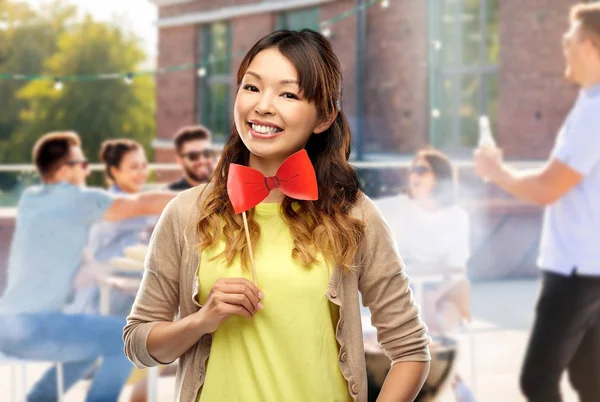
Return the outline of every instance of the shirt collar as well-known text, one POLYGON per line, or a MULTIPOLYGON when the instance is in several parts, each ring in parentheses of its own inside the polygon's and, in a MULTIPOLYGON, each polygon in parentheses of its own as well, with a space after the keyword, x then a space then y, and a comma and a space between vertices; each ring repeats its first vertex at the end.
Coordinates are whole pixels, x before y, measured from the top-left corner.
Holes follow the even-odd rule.
POLYGON ((123 192, 120 188, 120 187, 115 184, 113 184, 110 189, 110 192, 117 193, 123 193, 123 192))
POLYGON ((599 83, 582 90, 582 91, 585 96, 589 97, 593 97, 600 96, 600 83, 599 83))

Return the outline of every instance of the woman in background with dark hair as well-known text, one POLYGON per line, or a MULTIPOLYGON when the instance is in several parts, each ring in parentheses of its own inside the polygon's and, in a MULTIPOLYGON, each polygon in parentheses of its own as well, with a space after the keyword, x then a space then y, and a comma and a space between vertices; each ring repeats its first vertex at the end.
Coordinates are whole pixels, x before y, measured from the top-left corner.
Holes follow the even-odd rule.
MULTIPOLYGON (((95 280, 96 275, 104 273, 98 271, 106 268, 111 259, 124 256, 124 248, 147 242, 149 232, 156 223, 157 217, 148 216, 135 218, 117 222, 110 222, 104 221, 96 224, 91 228, 86 254, 88 261, 82 268, 76 279, 76 296, 68 311, 80 313, 97 313, 99 304, 99 292, 95 280)), ((146 184, 148 177, 148 162, 142 145, 132 139, 111 139, 103 142, 99 154, 100 160, 105 166, 105 178, 110 192, 117 194, 133 194, 141 192, 146 184)), ((128 293, 123 293, 113 289, 110 295, 110 315, 127 316, 131 309, 135 296, 128 293)), ((136 382, 130 397, 130 402, 147 400, 146 379, 143 373, 135 372, 128 382, 136 382)), ((162 376, 174 375, 174 371, 167 368, 161 372, 162 376)))
MULTIPOLYGON (((117 194, 135 194, 141 192, 146 184, 148 177, 148 163, 144 149, 138 142, 128 139, 114 139, 103 142, 100 152, 100 160, 105 166, 105 173, 106 181, 110 191, 117 194)), ((156 224, 157 217, 140 217, 117 223, 102 222, 94 226, 90 234, 89 248, 95 261, 102 262, 108 262, 113 258, 122 256, 126 247, 132 246, 148 240, 147 232, 156 224)), ((119 315, 127 315, 131 306, 131 302, 126 306, 116 307, 122 310, 114 312, 119 315)))
MULTIPOLYGON (((458 327, 463 320, 470 320, 470 288, 466 273, 466 267, 470 255, 469 244, 469 218, 466 211, 458 204, 457 179, 455 168, 446 154, 434 149, 425 149, 418 152, 409 169, 406 193, 398 196, 380 199, 375 202, 381 210, 397 243, 400 252, 407 266, 407 272, 413 276, 436 274, 446 275, 446 279, 440 284, 425 288, 425 295, 418 295, 424 301, 423 310, 424 319, 432 335, 445 335, 458 327)), ((458 402, 471 402, 475 400, 465 383, 458 378, 455 384, 455 393, 458 402)))
MULTIPOLYGON (((144 242, 145 233, 156 222, 156 218, 148 217, 139 217, 117 222, 104 221, 94 224, 91 230, 85 254, 86 260, 76 279, 75 283, 77 290, 73 304, 69 307, 69 311, 75 311, 79 313, 98 313, 98 290, 95 280, 95 276, 104 272, 96 272, 103 269, 109 263, 112 258, 124 256, 124 248, 144 242)), ((105 175, 110 192, 117 194, 138 194, 146 183, 148 176, 148 164, 143 147, 135 141, 128 139, 112 139, 102 143, 100 153, 100 160, 105 166, 105 175)), ((114 291, 111 295, 110 304, 111 308, 110 313, 114 315, 125 316, 129 313, 134 297, 114 291)))

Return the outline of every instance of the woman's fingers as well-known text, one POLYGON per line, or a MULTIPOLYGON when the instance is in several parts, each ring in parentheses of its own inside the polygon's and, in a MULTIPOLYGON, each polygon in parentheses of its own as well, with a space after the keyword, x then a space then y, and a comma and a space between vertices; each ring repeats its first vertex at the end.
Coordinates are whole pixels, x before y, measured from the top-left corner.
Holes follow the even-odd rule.
POLYGON ((247 310, 249 314, 254 315, 258 311, 251 302, 245 294, 235 293, 223 293, 220 299, 221 302, 230 305, 239 306, 247 310))
POLYGON ((247 287, 255 294, 257 298, 262 299, 263 295, 261 291, 259 290, 257 286, 247 279, 245 278, 223 278, 222 280, 224 284, 230 284, 243 285, 247 287))
POLYGON ((250 288, 243 284, 230 284, 223 287, 221 291, 226 294, 234 294, 243 295, 249 300, 252 305, 253 311, 255 312, 259 310, 259 305, 262 306, 258 297, 250 288))

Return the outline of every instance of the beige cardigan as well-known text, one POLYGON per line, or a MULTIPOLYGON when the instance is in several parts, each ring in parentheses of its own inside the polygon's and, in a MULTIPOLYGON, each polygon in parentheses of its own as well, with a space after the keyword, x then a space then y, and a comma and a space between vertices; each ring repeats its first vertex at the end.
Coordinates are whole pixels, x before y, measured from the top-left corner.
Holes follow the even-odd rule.
MULTIPOLYGON (((333 272, 325 296, 333 303, 339 306, 340 316, 335 332, 339 345, 339 365, 354 401, 367 402, 367 381, 359 305, 359 290, 364 304, 370 308, 379 343, 392 363, 408 361, 426 361, 430 359, 428 348, 429 339, 426 328, 419 316, 419 309, 412 296, 395 244, 379 211, 366 195, 362 195, 351 213, 366 222, 366 235, 362 247, 358 250, 355 261, 357 269, 345 275, 338 266, 333 272)), ((181 318, 193 314, 201 308, 196 299, 198 290, 197 273, 199 258, 193 247, 196 243, 195 224, 202 186, 185 191, 169 203, 161 217, 151 239, 143 280, 124 331, 125 353, 138 368, 150 367, 160 364, 147 352, 146 341, 149 333, 158 322, 171 322, 179 311, 181 318)), ((190 402, 194 400, 205 378, 206 362, 210 352, 212 334, 207 334, 179 358, 176 386, 177 401, 190 402)))

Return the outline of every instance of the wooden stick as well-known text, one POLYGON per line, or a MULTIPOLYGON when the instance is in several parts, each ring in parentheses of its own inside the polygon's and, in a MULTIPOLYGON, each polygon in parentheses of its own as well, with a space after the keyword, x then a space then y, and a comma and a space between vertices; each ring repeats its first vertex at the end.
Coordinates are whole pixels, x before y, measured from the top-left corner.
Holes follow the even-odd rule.
POLYGON ((253 250, 250 237, 246 213, 245 211, 242 213, 245 230, 247 242, 249 249, 250 259, 252 272, 253 280, 254 285, 257 285, 257 281, 256 272, 253 254, 253 250))

